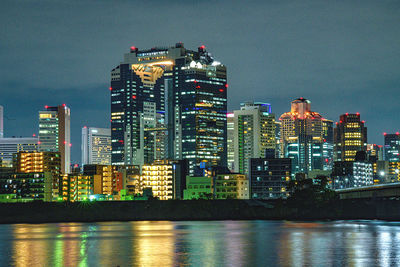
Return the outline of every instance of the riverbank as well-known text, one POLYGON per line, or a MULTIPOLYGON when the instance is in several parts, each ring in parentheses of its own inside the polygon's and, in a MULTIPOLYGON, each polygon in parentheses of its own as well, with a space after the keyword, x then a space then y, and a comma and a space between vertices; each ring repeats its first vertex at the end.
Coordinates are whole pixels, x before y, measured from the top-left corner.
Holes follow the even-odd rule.
POLYGON ((49 202, 7 203, 0 204, 0 223, 44 223, 67 222, 85 222, 118 221, 160 220, 177 221, 183 220, 187 221, 196 220, 345 220, 372 219, 400 221, 400 201, 394 200, 339 200, 328 205, 305 207, 300 204, 294 205, 280 200, 268 201, 246 200, 174 200, 168 201, 150 200, 148 201, 126 201, 92 202, 76 202, 72 203, 62 202, 55 203, 49 202))

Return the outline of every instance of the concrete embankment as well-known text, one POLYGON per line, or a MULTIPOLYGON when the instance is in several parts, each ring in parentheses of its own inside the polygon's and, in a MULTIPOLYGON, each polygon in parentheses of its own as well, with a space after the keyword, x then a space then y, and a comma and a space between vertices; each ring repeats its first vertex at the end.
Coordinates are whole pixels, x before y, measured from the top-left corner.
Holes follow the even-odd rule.
POLYGON ((161 220, 348 220, 363 219, 400 220, 400 201, 394 200, 342 200, 322 206, 302 207, 301 204, 293 206, 293 203, 289 204, 284 201, 229 200, 216 200, 164 201, 152 200, 150 201, 134 201, 55 203, 38 202, 22 203, 7 203, 0 204, 0 223, 41 223, 64 222, 89 222, 114 221, 161 220))

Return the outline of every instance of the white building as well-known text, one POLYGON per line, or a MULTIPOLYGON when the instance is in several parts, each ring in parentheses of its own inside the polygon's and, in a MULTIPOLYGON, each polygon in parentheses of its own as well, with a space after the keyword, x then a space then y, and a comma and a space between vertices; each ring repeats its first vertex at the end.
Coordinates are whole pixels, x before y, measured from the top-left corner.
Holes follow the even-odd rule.
POLYGON ((247 103, 241 104, 241 110, 234 110, 234 171, 238 173, 245 174, 249 174, 249 160, 252 158, 257 158, 264 157, 266 148, 275 150, 276 146, 276 132, 275 115, 271 113, 271 104, 258 102, 252 103, 247 103))
POLYGON ((51 152, 60 152, 61 156, 61 173, 70 173, 70 152, 71 148, 70 135, 70 110, 65 104, 54 107, 45 106, 46 111, 39 111, 39 151, 42 152, 48 151, 51 152))
POLYGON ((107 128, 102 128, 86 127, 86 126, 82 128, 82 144, 81 148, 82 156, 82 165, 90 164, 111 165, 111 130, 107 128))

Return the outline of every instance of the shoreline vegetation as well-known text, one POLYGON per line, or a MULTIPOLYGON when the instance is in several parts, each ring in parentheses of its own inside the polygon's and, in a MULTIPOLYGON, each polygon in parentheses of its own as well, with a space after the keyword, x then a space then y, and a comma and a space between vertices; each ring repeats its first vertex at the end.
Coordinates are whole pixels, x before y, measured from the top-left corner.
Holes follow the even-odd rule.
POLYGON ((367 199, 346 200, 303 202, 296 202, 292 199, 284 200, 235 200, 175 200, 163 201, 157 200, 78 202, 42 202, 38 201, 23 203, 0 203, 0 223, 4 224, 25 223, 46 223, 124 221, 157 221, 162 220, 177 221, 226 220, 297 220, 303 221, 314 220, 377 220, 400 221, 400 200, 367 199))

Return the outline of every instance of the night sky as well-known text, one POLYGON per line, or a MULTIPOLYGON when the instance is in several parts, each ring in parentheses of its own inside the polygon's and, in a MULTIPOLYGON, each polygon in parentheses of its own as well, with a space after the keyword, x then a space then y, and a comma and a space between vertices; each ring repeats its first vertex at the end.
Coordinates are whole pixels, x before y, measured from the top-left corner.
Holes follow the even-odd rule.
POLYGON ((369 143, 383 144, 382 132, 395 132, 400 130, 399 102, 400 92, 400 1, 302 1, 113 1, 28 1, 2 0, 0 4, 0 103, 5 109, 5 136, 30 136, 38 131, 38 112, 46 105, 66 104, 71 108, 72 162, 80 162, 81 127, 85 125, 96 127, 109 127, 110 99, 109 85, 111 68, 117 66, 131 45, 144 49, 159 46, 171 46, 180 41, 190 50, 204 44, 217 60, 226 65, 228 70, 228 105, 230 110, 238 108, 240 102, 251 100, 269 102, 277 116, 290 109, 290 101, 301 96, 312 100, 312 110, 319 112, 326 118, 338 121, 340 114, 360 112, 368 127, 369 143))

